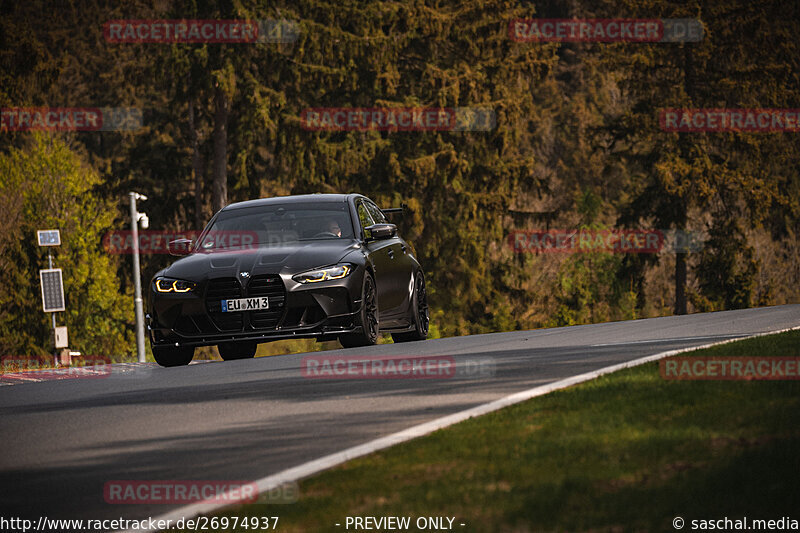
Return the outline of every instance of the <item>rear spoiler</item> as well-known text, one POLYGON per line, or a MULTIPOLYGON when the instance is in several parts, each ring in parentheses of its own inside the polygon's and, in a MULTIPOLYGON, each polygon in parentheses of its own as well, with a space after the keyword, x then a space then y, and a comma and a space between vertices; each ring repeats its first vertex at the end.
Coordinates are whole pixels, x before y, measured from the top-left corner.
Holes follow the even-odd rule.
POLYGON ((386 215, 396 214, 400 214, 402 216, 404 212, 407 208, 407 204, 403 203, 402 202, 401 207, 397 208, 393 208, 381 209, 382 212, 386 215))

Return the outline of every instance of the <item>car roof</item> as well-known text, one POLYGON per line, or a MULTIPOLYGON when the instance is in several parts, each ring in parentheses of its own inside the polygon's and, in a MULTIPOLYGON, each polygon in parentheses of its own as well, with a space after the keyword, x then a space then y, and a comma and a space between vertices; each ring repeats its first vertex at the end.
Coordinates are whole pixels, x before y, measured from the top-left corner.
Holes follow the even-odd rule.
POLYGON ((315 202, 322 203, 336 203, 347 202, 350 197, 360 197, 363 195, 353 194, 317 194, 296 195, 275 197, 257 199, 234 203, 222 208, 226 211, 241 208, 262 206, 278 204, 315 202))

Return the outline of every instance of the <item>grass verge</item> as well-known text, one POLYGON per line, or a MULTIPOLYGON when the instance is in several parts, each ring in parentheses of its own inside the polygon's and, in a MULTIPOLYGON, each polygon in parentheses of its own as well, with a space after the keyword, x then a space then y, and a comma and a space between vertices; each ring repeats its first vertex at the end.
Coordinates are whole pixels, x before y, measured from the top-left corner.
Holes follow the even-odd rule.
MULTIPOLYGON (((615 373, 458 424, 432 434, 350 462, 300 482, 298 503, 287 505, 252 504, 226 510, 222 516, 279 516, 280 531, 343 531, 346 516, 412 516, 454 516, 457 531, 673 531, 672 518, 682 516, 689 531, 692 519, 747 518, 777 519, 788 515, 800 520, 800 390, 799 381, 667 381, 660 378, 657 362, 615 373)), ((722 345, 684 355, 745 356, 800 356, 800 330, 722 345)))

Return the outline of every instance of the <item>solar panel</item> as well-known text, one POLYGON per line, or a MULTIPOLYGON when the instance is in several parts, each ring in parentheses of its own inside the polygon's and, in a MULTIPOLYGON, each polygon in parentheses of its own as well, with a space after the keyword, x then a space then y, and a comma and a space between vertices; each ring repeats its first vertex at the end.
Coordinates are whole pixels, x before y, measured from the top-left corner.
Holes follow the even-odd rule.
POLYGON ((60 238, 60 234, 59 230, 38 230, 37 233, 38 242, 39 246, 60 246, 61 243, 60 238))
POLYGON ((42 292, 43 307, 45 312, 65 311, 64 295, 62 273, 62 269, 48 269, 40 270, 40 277, 42 292))

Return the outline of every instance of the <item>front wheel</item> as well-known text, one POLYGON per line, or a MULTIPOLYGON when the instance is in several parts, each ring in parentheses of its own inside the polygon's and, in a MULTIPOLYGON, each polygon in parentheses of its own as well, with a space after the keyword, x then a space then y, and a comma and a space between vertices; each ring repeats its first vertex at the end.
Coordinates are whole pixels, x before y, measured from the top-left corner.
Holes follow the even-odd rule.
POLYGON ((253 358, 257 349, 257 343, 246 341, 241 341, 235 342, 222 343, 218 345, 218 352, 224 361, 243 359, 253 358))
POLYGON ((379 329, 378 318, 378 311, 376 291, 374 279, 369 272, 365 272, 362 290, 362 296, 361 311, 359 314, 359 321, 362 331, 358 333, 352 333, 341 335, 339 338, 341 345, 346 348, 375 345, 377 342, 379 329))
POLYGON ((392 338, 394 343, 424 340, 428 337, 429 323, 429 310, 428 306, 424 275, 420 269, 416 276, 411 308, 412 315, 411 320, 414 325, 414 330, 409 332, 399 333, 393 333, 392 338))
POLYGON ((164 367, 184 366, 189 364, 193 357, 194 351, 193 347, 159 346, 152 346, 152 350, 155 361, 160 365, 164 367))

